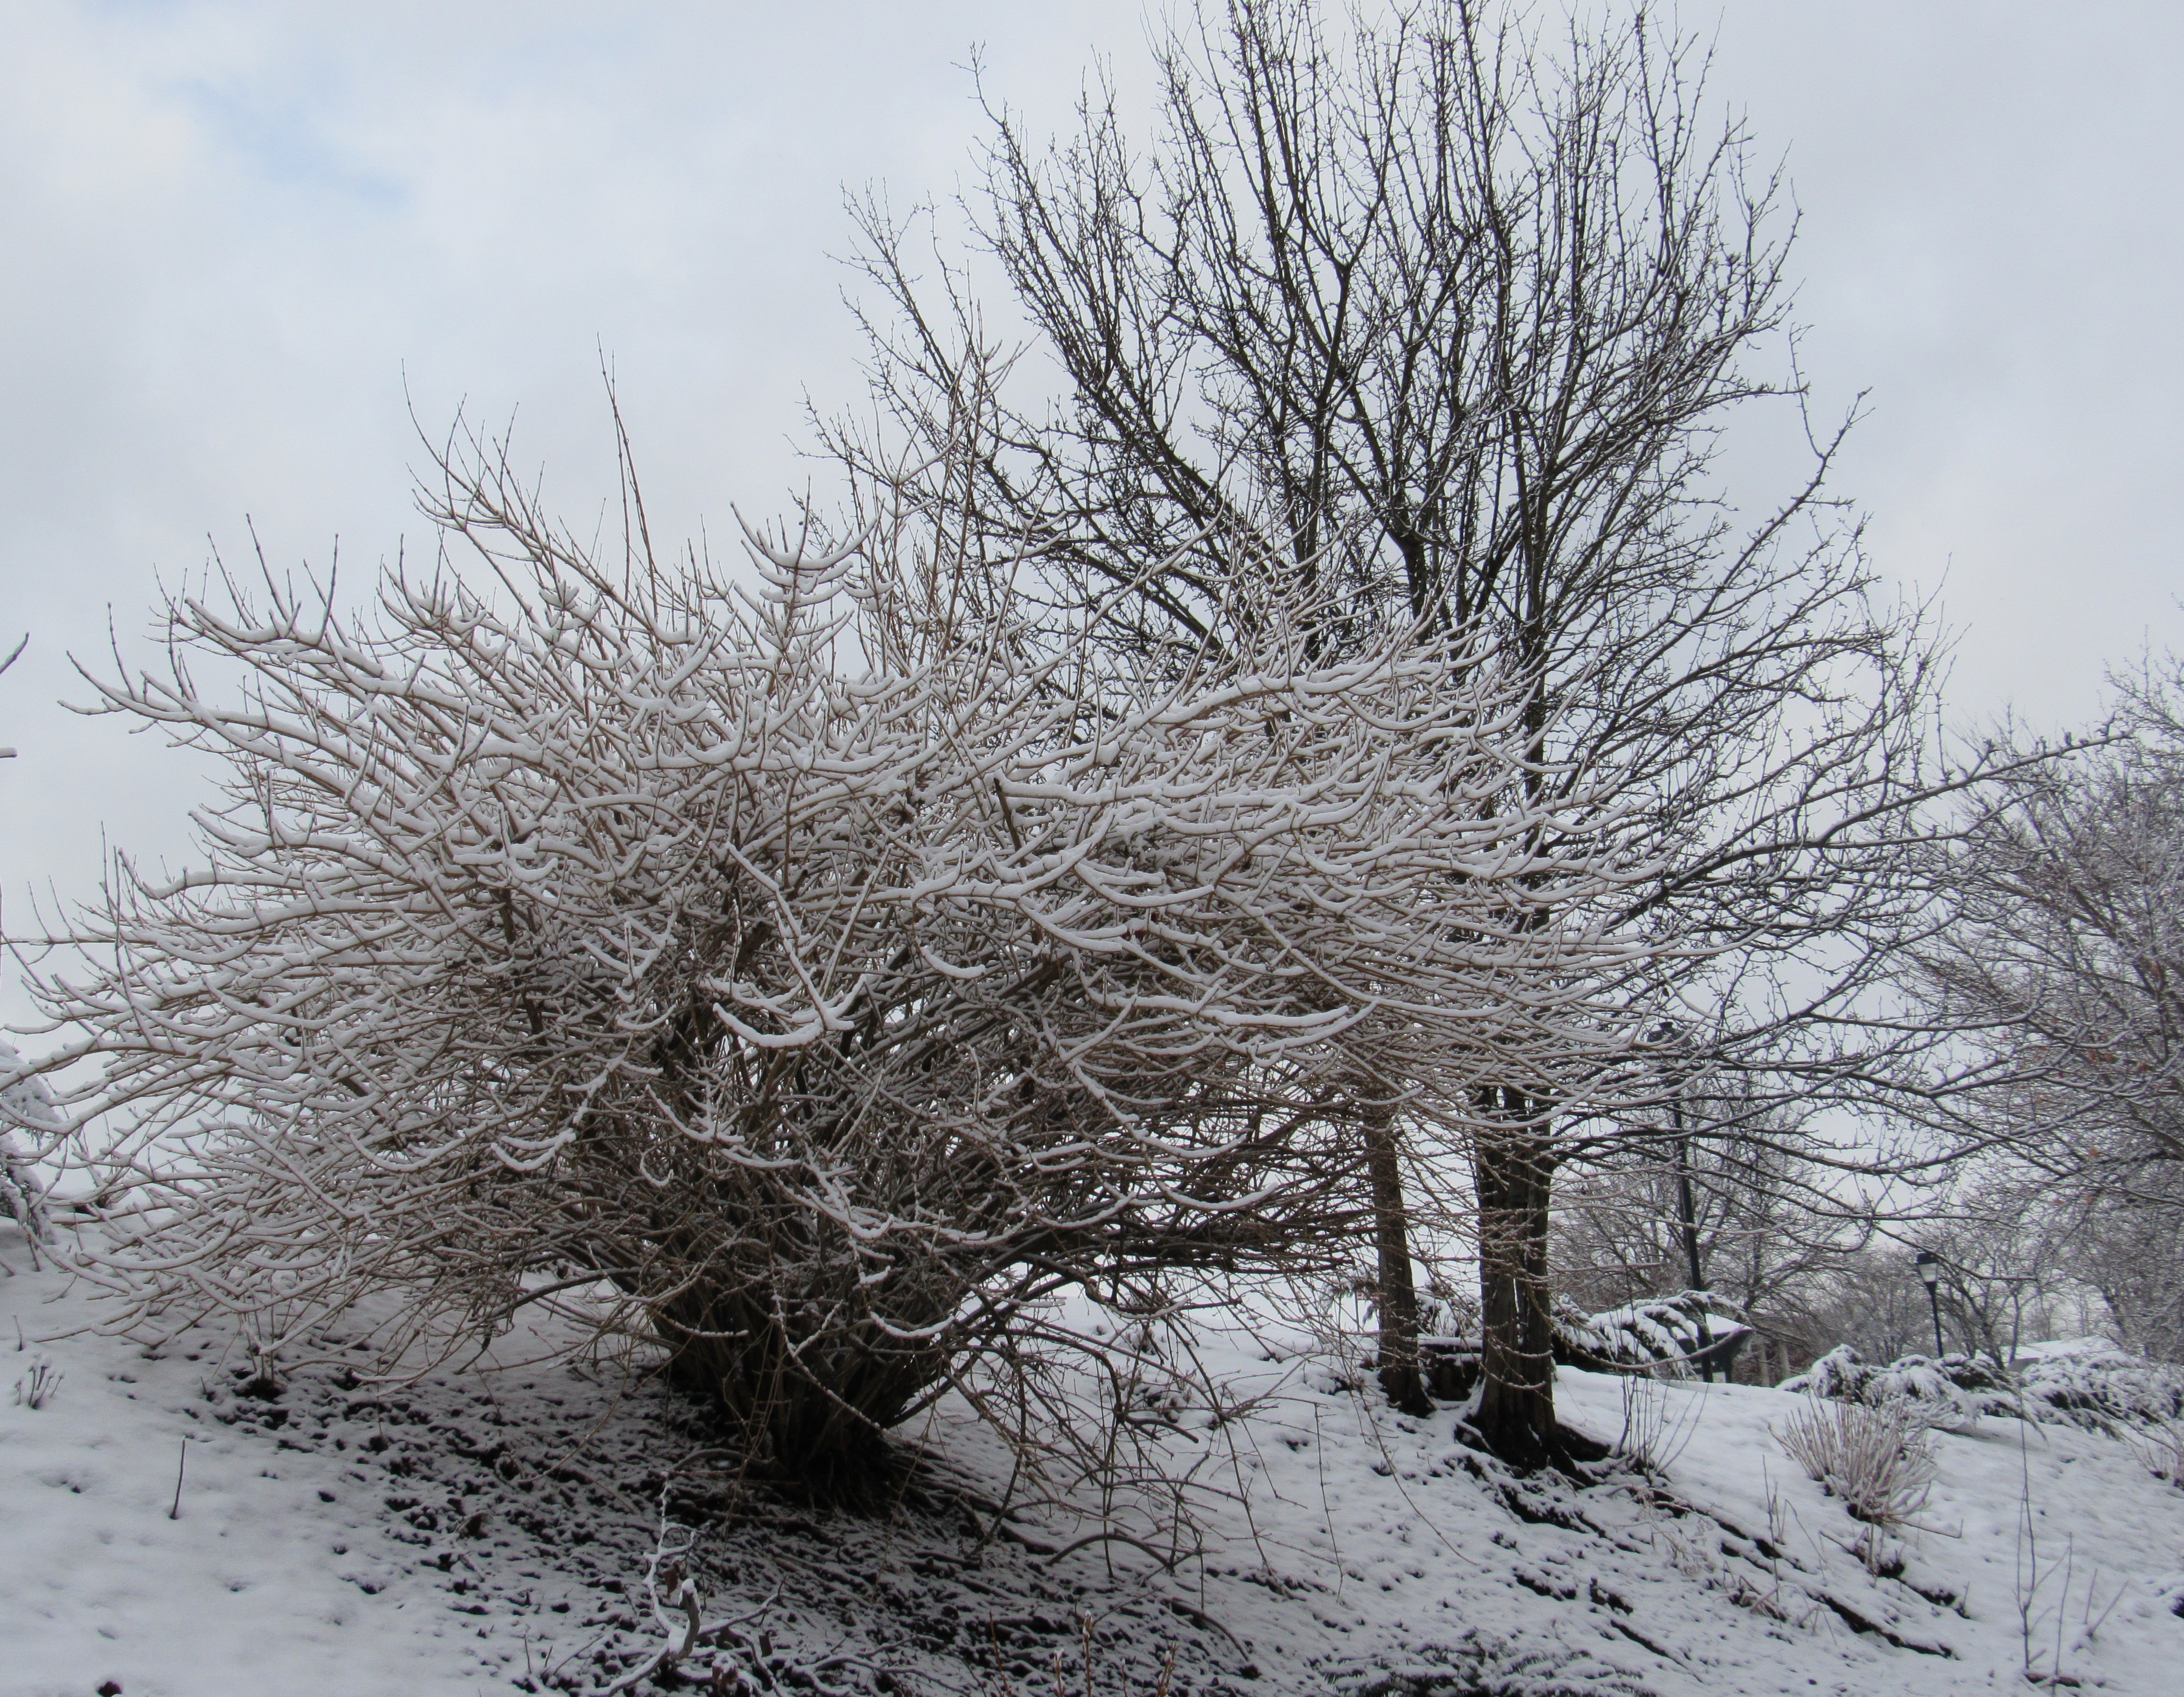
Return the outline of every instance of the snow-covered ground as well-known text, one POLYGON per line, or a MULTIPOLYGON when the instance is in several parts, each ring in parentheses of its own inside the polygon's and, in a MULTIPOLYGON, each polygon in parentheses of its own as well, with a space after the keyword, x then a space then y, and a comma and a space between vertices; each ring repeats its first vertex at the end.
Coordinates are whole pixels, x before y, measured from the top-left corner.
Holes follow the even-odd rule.
MULTIPOLYGON (((1938 1482, 1894 1578, 1875 1578, 1850 1548, 1861 1529, 1791 1463, 1774 1435, 1799 1400, 1779 1392, 1562 1374, 1564 1418, 1599 1441, 1649 1451, 1654 1471, 1623 1468, 1596 1485, 1513 1478, 1454 1442, 1454 1413, 1418 1422, 1392 1414, 1327 1359, 1207 1340, 1204 1360, 1251 1409, 1240 1418, 1180 1407, 1162 1437, 1176 1477, 1190 1476, 1195 1549, 1167 1571, 1128 1544, 1095 1543, 1055 1557, 1083 1528, 1054 1521, 1010 1528, 915 1491, 894 1512, 851 1516, 741 1489, 710 1460, 692 1410, 619 1369, 524 1361, 552 1338, 517 1333, 491 1361, 401 1388, 374 1385, 331 1358, 293 1372, 276 1398, 252 1396, 221 1337, 187 1338, 159 1352, 70 1331, 88 1310, 58 1273, 33 1271, 21 1236, 0 1225, 0 1348, 23 1394, 0 1401, 0 1693, 84 1697, 111 1684, 131 1697, 597 1691, 666 1639, 640 1599, 662 1516, 686 1538, 705 1618, 742 1620, 744 1687, 1027 1694, 1053 1687, 1119 1694, 1174 1692, 1570 1693, 1955 1693, 2020 1688, 2025 1663, 2087 1688, 2154 1697, 2184 1687, 2184 1493, 2154 1477, 2131 1441, 1989 1416, 1968 1432, 1934 1434, 1938 1482), (58 1380, 29 1405, 38 1364, 58 1380)), ((926 1441, 990 1496, 1003 1490, 1000 1450, 972 1426, 941 1421, 926 1441)))

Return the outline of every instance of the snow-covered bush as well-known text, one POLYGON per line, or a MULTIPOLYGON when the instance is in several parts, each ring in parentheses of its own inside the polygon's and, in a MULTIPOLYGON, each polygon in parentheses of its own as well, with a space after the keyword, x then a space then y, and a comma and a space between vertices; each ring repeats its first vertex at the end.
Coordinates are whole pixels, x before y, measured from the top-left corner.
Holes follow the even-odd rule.
POLYGON ((1685 1292, 1669 1296, 1637 1300, 1596 1315, 1585 1315, 1567 1303, 1558 1303, 1556 1316, 1557 1357, 1574 1365, 1606 1369, 1663 1366, 1685 1362, 1701 1350, 1750 1329, 1740 1320, 1723 1311, 1729 1305, 1708 1292, 1685 1292))
POLYGON ((484 552, 505 594, 388 574, 365 617, 272 585, 166 607, 170 671, 102 684, 104 709, 215 753, 227 763, 224 798, 199 813, 206 864, 165 879, 121 862, 33 989, 75 1037, 44 1064, 95 1063, 63 1099, 80 1126, 103 1114, 101 1210, 110 1239, 86 1264, 123 1298, 122 1320, 234 1311, 265 1348, 374 1287, 401 1290, 416 1326, 475 1335, 534 1300, 575 1301, 666 1347, 675 1377, 720 1404, 761 1451, 809 1475, 870 1452, 874 1434, 1051 1319, 1046 1299, 1073 1286, 1111 1303, 1162 1270, 1290 1267, 1346 1236, 1357 1180, 1346 1093, 1462 1106, 1482 1071, 1552 1096, 1631 1022, 1596 987, 1637 946, 1587 927, 1623 870, 1600 842, 1526 799, 1523 693, 1492 667, 1407 628, 1354 629, 1338 664, 1317 660, 1313 617, 1249 572, 1198 652, 1114 645, 1099 606, 1060 622, 1016 602, 1009 566, 952 554, 943 522, 899 513, 832 552, 749 539, 755 589, 732 590, 694 561, 662 566, 639 539, 611 571, 549 524, 500 461, 484 453, 451 470, 439 520, 484 552), (224 702, 198 682, 241 673, 247 686, 224 702))
POLYGON ((2104 1339, 2091 1338, 2069 1344, 2042 1346, 2019 1354, 2014 1377, 2025 1405, 2036 1419, 2066 1421, 2093 1429, 2165 1428, 2184 1418, 2184 1369, 2153 1361, 2136 1352, 2118 1348, 2104 1339))
MULTIPOLYGON (((1722 1310, 1730 1306, 1711 1293, 1686 1292, 1667 1297, 1642 1299, 1590 1315, 1558 1294, 1553 1301, 1553 1358, 1558 1364, 1596 1371, 1680 1377, 1693 1373, 1692 1356, 1751 1330, 1743 1321, 1722 1310)), ((1478 1382, 1477 1305, 1439 1296, 1425 1310, 1429 1330, 1422 1339, 1434 1393, 1444 1400, 1461 1400, 1478 1382)))
POLYGON ((1850 1345, 1840 1345, 1778 1387, 1785 1391, 1875 1409, 1902 1409, 1927 1425, 1958 1432, 1971 1429, 1982 1413, 2015 1413, 2009 1375, 1986 1357, 1907 1355, 1883 1367, 1867 1364, 1850 1345))
POLYGON ((2114 1347, 2102 1338, 2036 1347, 2020 1353, 2014 1370, 1984 1354, 1908 1355, 1881 1367, 1866 1363, 1849 1346, 1838 1346, 1779 1388, 1872 1407, 1902 1405, 1918 1412, 1928 1424, 1952 1430, 1967 1430, 1981 1414, 2026 1418, 2042 1422, 2064 1421, 2097 1430, 2159 1427, 2184 1418, 2184 1371, 2114 1347))

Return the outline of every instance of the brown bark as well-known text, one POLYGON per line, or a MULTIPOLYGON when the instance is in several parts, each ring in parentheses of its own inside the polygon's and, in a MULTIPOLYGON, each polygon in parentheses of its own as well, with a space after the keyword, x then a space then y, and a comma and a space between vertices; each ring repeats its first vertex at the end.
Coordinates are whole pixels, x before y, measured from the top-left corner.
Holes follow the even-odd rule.
POLYGON ((1435 1411, 1420 1374, 1419 1317, 1403 1195, 1399 1147, 1390 1108, 1385 1104, 1367 1104, 1362 1119, 1373 1209, 1378 1255, 1379 1379, 1392 1407, 1420 1418, 1435 1411))
MULTIPOLYGON (((1546 1263, 1547 1222, 1553 1157, 1545 1136, 1521 1125, 1481 1141, 1475 1160, 1479 1213, 1483 1386, 1479 1404, 1468 1423, 1478 1438, 1490 1452, 1519 1468, 1534 1469, 1568 1459, 1556 1418, 1553 1392, 1552 1325, 1546 1263)), ((1503 1117, 1521 1120, 1524 1104, 1510 1091, 1492 1092, 1503 1117)))

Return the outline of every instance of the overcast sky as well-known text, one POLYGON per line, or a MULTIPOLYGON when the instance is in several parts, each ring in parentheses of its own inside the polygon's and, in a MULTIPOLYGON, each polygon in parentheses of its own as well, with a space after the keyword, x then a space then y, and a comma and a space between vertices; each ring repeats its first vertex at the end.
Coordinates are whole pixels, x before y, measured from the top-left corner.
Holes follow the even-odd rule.
MULTIPOLYGON (((901 204, 956 190, 982 128, 967 64, 981 46, 989 88, 1047 128, 1064 124, 1084 65, 1104 53, 1128 87, 1144 65, 1145 8, 1087 1, 649 3, 59 3, 0 1, 0 627, 31 647, 0 686, 0 845, 8 929, 26 927, 31 886, 81 896, 97 876, 100 840, 172 855, 201 777, 184 759, 62 712, 70 651, 98 664, 111 611, 125 652, 139 651, 156 581, 248 550, 248 516, 276 565, 341 557, 356 572, 421 539, 407 490, 419 454, 404 388, 427 426, 444 426, 460 401, 489 423, 517 413, 519 454, 582 511, 612 466, 597 377, 600 348, 613 359, 660 530, 783 508, 806 390, 829 409, 855 399, 857 343, 840 302, 844 184, 881 183, 901 204)), ((2184 319, 2178 311, 2184 10, 2171 4, 1729 3, 1681 13, 1719 42, 1713 92, 1743 109, 1763 149, 1786 154, 1805 220, 1797 254, 1807 371, 1826 409, 1871 394, 1842 482, 1869 512, 1875 561, 1903 585, 1935 591, 1960 639, 1950 701, 1966 723, 2014 705, 2037 724, 2074 723, 2095 711, 2103 665, 2184 642, 2171 491, 2184 434, 2184 319)))

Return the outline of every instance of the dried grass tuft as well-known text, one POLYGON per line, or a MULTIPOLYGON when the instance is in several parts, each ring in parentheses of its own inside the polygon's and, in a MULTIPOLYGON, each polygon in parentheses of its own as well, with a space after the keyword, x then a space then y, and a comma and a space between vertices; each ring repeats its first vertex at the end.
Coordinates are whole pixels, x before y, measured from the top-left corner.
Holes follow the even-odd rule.
POLYGON ((1858 1548, 1869 1566, 1880 1562, 1885 1535, 1911 1525, 1928 1504, 1935 1474, 1928 1426, 1918 1411, 1898 1402, 1871 1406, 1812 1398, 1774 1432, 1778 1443, 1825 1490, 1841 1501, 1849 1515, 1873 1529, 1858 1548))

